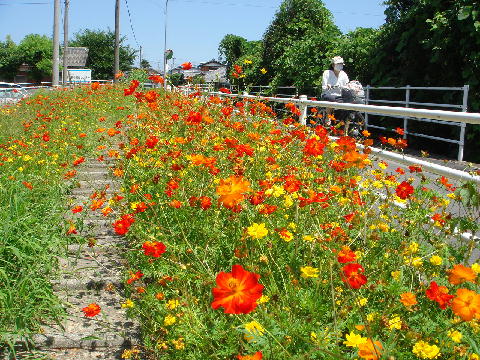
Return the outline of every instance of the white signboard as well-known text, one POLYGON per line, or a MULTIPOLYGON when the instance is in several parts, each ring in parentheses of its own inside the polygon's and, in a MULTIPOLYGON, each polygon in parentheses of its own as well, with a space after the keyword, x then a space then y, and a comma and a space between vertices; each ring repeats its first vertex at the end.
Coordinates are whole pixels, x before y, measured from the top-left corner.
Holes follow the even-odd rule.
POLYGON ((69 82, 78 83, 90 83, 91 81, 91 69, 68 69, 68 80, 69 82))

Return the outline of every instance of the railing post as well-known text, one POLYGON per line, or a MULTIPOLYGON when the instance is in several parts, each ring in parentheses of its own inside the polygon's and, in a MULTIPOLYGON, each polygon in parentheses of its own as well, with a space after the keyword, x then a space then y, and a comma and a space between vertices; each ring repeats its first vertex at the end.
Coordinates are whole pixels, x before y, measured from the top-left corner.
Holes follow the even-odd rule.
MULTIPOLYGON (((306 125, 307 113, 307 105, 304 103, 300 103, 299 106, 300 114, 299 121, 301 125, 306 125)), ((307 95, 300 95, 299 98, 300 101, 304 101, 308 100, 307 95)))
MULTIPOLYGON (((461 123, 460 134, 459 144, 458 161, 462 161, 463 159, 465 141, 466 123, 461 123)), ((468 103, 469 85, 464 85, 463 94, 462 112, 467 112, 468 107, 468 103)))
MULTIPOLYGON (((409 107, 410 97, 410 85, 406 85, 405 103, 405 107, 407 108, 409 107)), ((408 125, 408 117, 404 117, 403 122, 403 129, 404 133, 403 135, 403 139, 407 139, 408 125)))
MULTIPOLYGON (((370 85, 367 85, 366 88, 365 104, 367 105, 369 104, 370 96, 370 85)), ((369 119, 368 117, 369 115, 366 111, 364 116, 365 122, 365 129, 369 128, 368 127, 368 123, 369 119)))

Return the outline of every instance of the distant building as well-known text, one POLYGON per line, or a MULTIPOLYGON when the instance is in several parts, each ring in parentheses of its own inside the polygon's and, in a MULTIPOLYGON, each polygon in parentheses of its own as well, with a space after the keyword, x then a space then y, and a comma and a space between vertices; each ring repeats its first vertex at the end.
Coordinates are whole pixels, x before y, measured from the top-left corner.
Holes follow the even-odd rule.
POLYGON ((209 61, 204 63, 200 63, 199 67, 201 71, 206 72, 219 69, 220 68, 226 68, 226 65, 223 64, 213 59, 209 61))

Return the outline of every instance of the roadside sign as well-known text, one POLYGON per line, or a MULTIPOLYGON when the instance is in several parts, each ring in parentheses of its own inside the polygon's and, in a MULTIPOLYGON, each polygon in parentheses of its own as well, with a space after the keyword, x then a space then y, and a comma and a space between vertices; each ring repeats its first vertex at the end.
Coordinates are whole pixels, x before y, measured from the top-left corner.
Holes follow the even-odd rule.
POLYGON ((91 81, 91 69, 68 69, 68 80, 69 82, 78 83, 90 83, 91 81))
POLYGON ((66 52, 67 67, 82 67, 86 66, 86 64, 88 56, 89 49, 85 47, 67 47, 66 52))

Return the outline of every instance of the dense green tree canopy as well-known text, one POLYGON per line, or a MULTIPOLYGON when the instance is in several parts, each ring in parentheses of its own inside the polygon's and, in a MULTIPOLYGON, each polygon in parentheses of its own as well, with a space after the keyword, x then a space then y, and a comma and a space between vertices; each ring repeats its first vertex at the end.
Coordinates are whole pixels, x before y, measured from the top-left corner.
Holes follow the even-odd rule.
POLYGON ((0 76, 11 81, 14 77, 18 70, 19 66, 25 63, 31 66, 30 73, 31 78, 38 82, 45 76, 51 75, 52 67, 53 43, 51 39, 43 35, 31 34, 27 35, 17 46, 8 36, 5 42, 0 42, 0 76))
MULTIPOLYGON (((86 47, 89 48, 89 52, 87 62, 87 68, 92 69, 92 77, 95 79, 109 79, 113 78, 114 50, 114 44, 115 36, 114 32, 110 31, 92 30, 86 29, 75 34, 73 41, 71 41, 70 46, 86 47)), ((131 69, 135 59, 135 51, 127 45, 124 45, 126 38, 122 37, 120 40, 120 71, 127 71, 131 69)))
POLYGON ((300 86, 311 85, 319 80, 324 69, 329 64, 326 55, 333 46, 335 41, 340 35, 340 31, 333 21, 333 16, 320 0, 284 0, 270 25, 266 31, 263 38, 262 64, 269 72, 269 79, 276 85, 295 85, 300 86))

